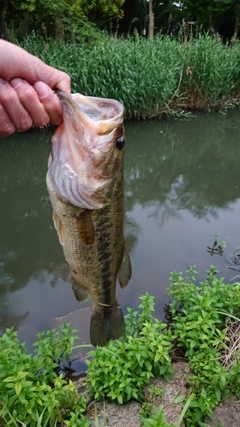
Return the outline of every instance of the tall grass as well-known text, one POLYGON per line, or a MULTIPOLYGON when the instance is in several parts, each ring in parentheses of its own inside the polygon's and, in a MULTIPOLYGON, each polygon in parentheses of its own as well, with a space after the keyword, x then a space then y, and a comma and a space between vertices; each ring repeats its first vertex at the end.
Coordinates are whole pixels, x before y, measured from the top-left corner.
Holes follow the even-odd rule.
POLYGON ((190 108, 220 108, 233 101, 239 101, 240 77, 240 45, 239 43, 231 47, 223 45, 219 40, 206 37, 200 37, 200 38, 188 44, 183 45, 183 51, 185 56, 183 60, 185 70, 182 85, 186 90, 188 98, 187 102, 190 108))
POLYGON ((171 115, 186 109, 197 109, 206 110, 226 108, 240 103, 240 42, 230 47, 224 45, 218 40, 205 36, 201 36, 197 39, 184 43, 165 37, 159 37, 149 40, 139 38, 123 40, 106 37, 94 45, 83 44, 79 45, 66 44, 37 37, 29 37, 21 44, 25 49, 36 55, 49 64, 67 72, 72 77, 72 90, 87 95, 101 97, 116 98, 124 104, 126 116, 130 118, 141 118, 158 117, 164 114, 171 115))

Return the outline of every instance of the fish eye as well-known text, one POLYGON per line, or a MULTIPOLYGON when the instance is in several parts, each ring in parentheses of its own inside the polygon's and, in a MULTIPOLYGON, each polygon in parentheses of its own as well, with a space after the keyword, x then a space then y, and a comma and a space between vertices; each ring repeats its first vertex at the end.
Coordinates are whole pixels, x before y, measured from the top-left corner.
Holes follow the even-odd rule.
POLYGON ((123 136, 122 136, 118 138, 117 138, 116 142, 116 146, 118 150, 122 150, 125 144, 125 140, 123 136))

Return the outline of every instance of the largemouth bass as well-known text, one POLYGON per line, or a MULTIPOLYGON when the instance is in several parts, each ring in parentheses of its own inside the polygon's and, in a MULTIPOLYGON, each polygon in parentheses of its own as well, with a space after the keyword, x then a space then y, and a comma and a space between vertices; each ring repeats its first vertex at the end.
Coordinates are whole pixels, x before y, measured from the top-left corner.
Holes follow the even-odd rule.
MULTIPOLYGON (((49 160, 47 178, 47 185, 53 209, 53 219, 66 260, 71 270, 73 279, 79 284, 79 288, 86 289, 92 300, 93 310, 90 327, 91 343, 95 346, 104 346, 112 339, 117 339, 123 335, 125 329, 123 315, 116 298, 116 283, 117 277, 122 289, 126 286, 131 276, 131 263, 125 244, 123 234, 123 168, 124 146, 123 107, 118 101, 84 96, 76 93, 70 97, 60 91, 59 96, 63 113, 63 122, 57 129, 52 139, 52 148, 49 160)), ((73 288, 75 294, 79 294, 75 284, 73 288)))

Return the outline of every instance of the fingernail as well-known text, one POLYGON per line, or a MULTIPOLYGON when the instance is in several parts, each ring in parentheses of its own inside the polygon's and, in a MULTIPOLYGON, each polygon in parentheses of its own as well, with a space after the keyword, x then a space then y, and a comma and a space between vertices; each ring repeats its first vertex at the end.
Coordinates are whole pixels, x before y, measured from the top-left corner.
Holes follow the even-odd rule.
POLYGON ((7 83, 7 81, 3 80, 5 79, 0 78, 0 87, 2 87, 6 85, 7 83))
POLYGON ((52 92, 50 88, 44 83, 40 81, 34 84, 34 87, 40 99, 46 97, 52 92))
POLYGON ((22 85, 22 84, 26 82, 24 79, 19 78, 15 78, 10 81, 12 87, 15 89, 22 85))

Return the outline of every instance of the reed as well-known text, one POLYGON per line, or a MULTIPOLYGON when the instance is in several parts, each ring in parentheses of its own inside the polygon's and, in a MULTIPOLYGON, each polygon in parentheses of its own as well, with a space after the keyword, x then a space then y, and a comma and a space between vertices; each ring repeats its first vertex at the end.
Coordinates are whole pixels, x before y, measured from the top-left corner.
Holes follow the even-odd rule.
POLYGON ((21 43, 25 49, 38 56, 49 64, 67 72, 71 76, 73 92, 79 92, 85 95, 101 97, 116 98, 124 104, 126 118, 146 118, 176 115, 185 110, 219 110, 232 107, 240 103, 239 91, 240 87, 240 42, 230 46, 223 45, 218 39, 214 39, 207 36, 200 36, 185 43, 162 36, 147 40, 138 37, 125 40, 104 37, 94 44, 75 44, 59 43, 54 40, 37 37, 28 37, 21 43))

